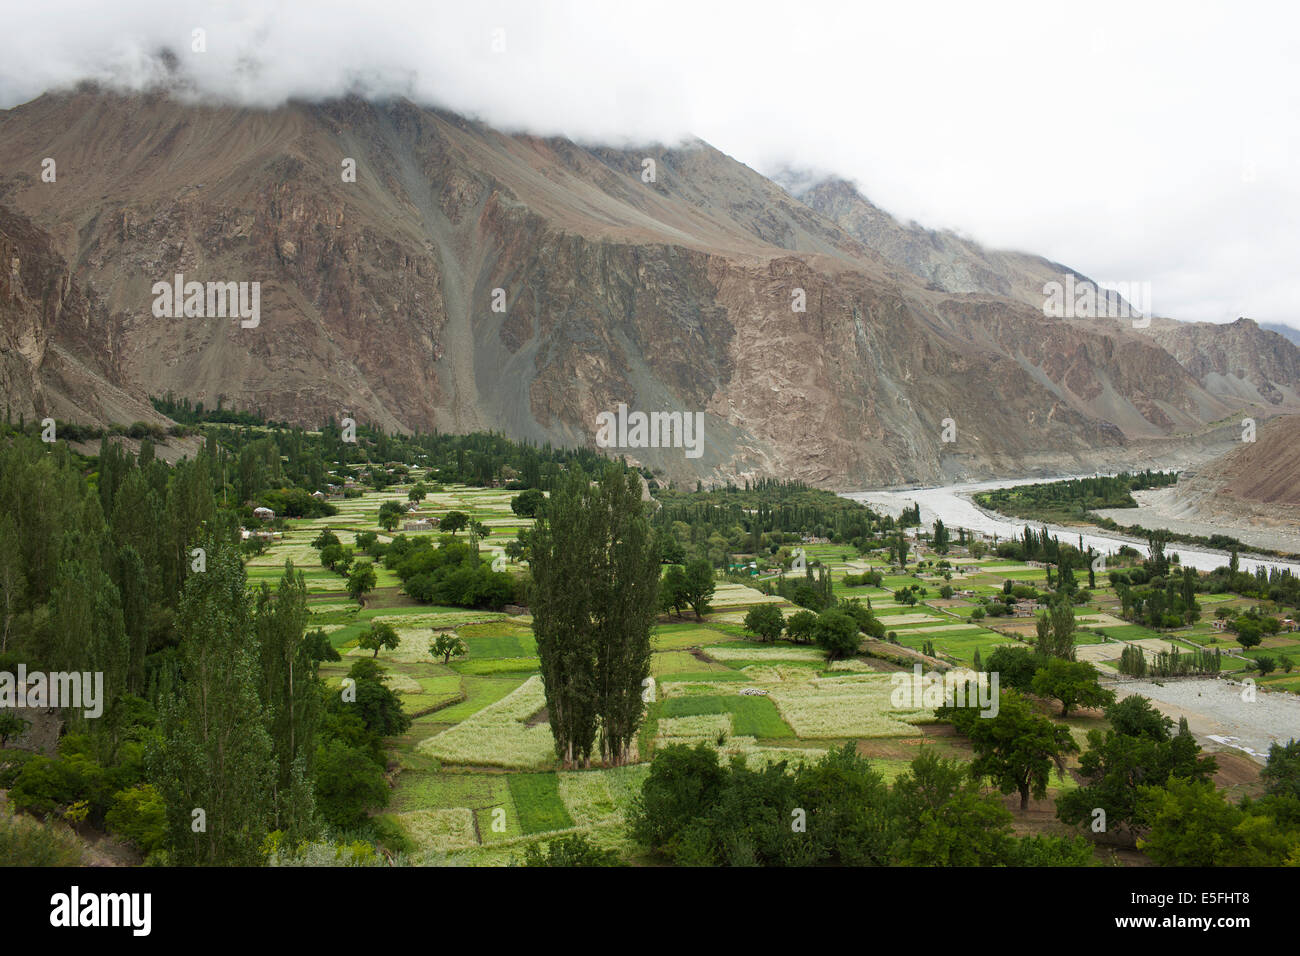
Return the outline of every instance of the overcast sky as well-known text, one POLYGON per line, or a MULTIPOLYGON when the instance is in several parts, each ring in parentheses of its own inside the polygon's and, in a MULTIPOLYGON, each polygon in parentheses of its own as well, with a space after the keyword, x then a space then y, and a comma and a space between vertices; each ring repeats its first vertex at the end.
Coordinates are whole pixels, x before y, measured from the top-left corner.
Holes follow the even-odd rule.
POLYGON ((1239 315, 1300 327, 1300 10, 1294 3, 1210 2, 875 2, 656 0, 648 2, 340 2, 0 0, 0 107, 6 108, 86 77, 137 88, 157 77, 157 50, 171 48, 202 93, 271 107, 289 97, 319 98, 358 91, 402 96, 468 113, 503 127, 611 143, 668 142, 694 134, 764 173, 786 164, 837 173, 857 182, 868 197, 900 218, 959 232, 990 245, 1040 253, 1102 280, 1151 282, 1153 311, 1183 319, 1229 321, 1239 315), (206 53, 191 52, 193 29, 206 30, 206 53))

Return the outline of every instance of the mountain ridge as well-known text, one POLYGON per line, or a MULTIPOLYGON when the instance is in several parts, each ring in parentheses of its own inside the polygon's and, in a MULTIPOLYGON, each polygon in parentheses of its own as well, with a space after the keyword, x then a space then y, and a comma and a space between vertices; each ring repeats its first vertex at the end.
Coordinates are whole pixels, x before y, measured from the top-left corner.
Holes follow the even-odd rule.
MULTIPOLYGON (((500 430, 527 440, 592 444, 596 414, 616 406, 706 413, 706 455, 694 462, 672 449, 628 449, 627 455, 672 477, 717 480, 775 473, 839 487, 1078 469, 1204 454, 1240 409, 1264 416, 1299 405, 1300 349, 1238 329, 1224 337, 1133 330, 1119 321, 1048 320, 1028 289, 1056 265, 1023 253, 991 253, 958 237, 941 251, 953 269, 916 273, 938 260, 909 258, 894 244, 853 226, 853 208, 818 198, 812 206, 705 143, 627 151, 500 131, 442 110, 350 99, 261 110, 181 104, 160 93, 123 97, 83 87, 0 113, 1 207, 0 232, 10 259, 41 261, 40 247, 62 258, 44 282, 64 273, 89 303, 77 332, 56 324, 45 351, 7 349, 6 397, 20 397, 27 371, 52 383, 31 393, 32 409, 68 407, 99 421, 148 407, 147 395, 169 392, 212 404, 219 396, 305 426, 350 413, 387 429, 500 430), (178 273, 194 279, 262 281, 262 328, 151 316, 149 287, 178 273), (109 407, 62 395, 46 364, 60 349, 125 397, 109 407), (58 182, 39 181, 44 156, 58 157, 58 182), (345 158, 356 160, 356 183, 339 176, 345 158), (795 290, 802 290, 807 312, 792 311, 795 290), (504 291, 505 312, 492 311, 496 288, 504 291), (944 441, 946 420, 956 425, 957 442, 944 441), (643 181, 646 158, 654 161, 655 181, 643 181)), ((0 328, 20 339, 36 313, 29 290, 0 301, 0 328)))

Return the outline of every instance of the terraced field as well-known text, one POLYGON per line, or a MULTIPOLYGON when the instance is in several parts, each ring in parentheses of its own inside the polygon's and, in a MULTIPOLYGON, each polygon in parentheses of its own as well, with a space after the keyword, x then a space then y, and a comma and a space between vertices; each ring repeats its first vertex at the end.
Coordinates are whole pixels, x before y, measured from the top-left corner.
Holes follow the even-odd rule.
MULTIPOLYGON (((403 489, 338 502, 339 516, 291 523, 287 534, 250 563, 250 579, 274 581, 288 558, 304 571, 311 598, 311 626, 324 628, 345 659, 322 667, 324 679, 336 687, 353 660, 374 654, 355 646, 363 630, 376 620, 393 625, 401 644, 376 656, 413 722, 409 732, 388 742, 394 779, 388 815, 420 851, 466 865, 501 865, 521 856, 526 844, 568 833, 584 832, 598 845, 635 853, 625 834, 624 818, 657 746, 702 742, 755 764, 818 759, 831 747, 855 740, 890 780, 897 776, 921 746, 938 746, 947 755, 969 755, 926 736, 933 712, 893 707, 888 662, 861 656, 831 663, 815 646, 757 642, 743 628, 744 615, 756 604, 776 603, 788 617, 797 607, 742 584, 719 582, 710 611, 699 621, 691 614, 661 617, 652 637, 651 688, 634 764, 619 768, 561 771, 554 750, 530 617, 417 604, 400 593, 395 576, 380 568, 379 588, 361 605, 346 599, 343 577, 323 569, 310 542, 327 526, 350 544, 358 531, 375 531, 378 508, 384 500, 406 500, 403 489), (446 663, 429 655, 429 642, 439 633, 452 633, 464 640, 469 653, 446 663)), ((843 575, 883 566, 883 555, 858 555, 836 545, 809 546, 808 558, 831 568, 835 594, 867 602, 900 646, 918 650, 930 643, 939 658, 960 666, 1033 635, 1033 619, 973 618, 978 596, 1000 593, 1005 579, 1044 587, 1043 570, 1014 562, 960 558, 949 582, 934 570, 885 576, 882 587, 844 586, 843 575), (947 584, 967 593, 942 600, 938 590, 947 584), (921 587, 914 604, 898 592, 921 587)), ((1099 588, 1092 603, 1078 609, 1079 658, 1113 662, 1126 641, 1154 650, 1155 642, 1215 646, 1228 643, 1206 623, 1174 638, 1120 621, 1112 591, 1099 588)), ((493 529, 485 548, 501 547, 530 523, 509 511, 510 492, 456 487, 428 496, 422 512, 465 511, 493 529)), ((1256 650, 1300 660, 1300 640, 1256 650)), ((1076 732, 1098 724, 1100 717, 1080 716, 1076 732)), ((1056 779, 1055 791, 1075 785, 1069 775, 1056 779)))

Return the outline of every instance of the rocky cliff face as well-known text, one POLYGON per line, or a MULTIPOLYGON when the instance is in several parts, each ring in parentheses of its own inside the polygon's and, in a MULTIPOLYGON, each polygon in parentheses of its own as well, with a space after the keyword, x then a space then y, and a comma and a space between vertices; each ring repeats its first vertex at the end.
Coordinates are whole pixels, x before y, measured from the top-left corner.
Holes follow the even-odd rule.
POLYGON ((904 224, 863 197, 852 183, 836 178, 808 181, 789 178, 786 185, 799 200, 844 229, 850 235, 936 289, 954 293, 981 293, 1014 299, 1041 310, 1044 301, 1043 284, 1053 281, 1061 282, 1066 274, 1086 278, 1065 266, 1032 255, 987 249, 954 233, 927 229, 914 223, 904 224))
POLYGON ((1222 394, 1238 396, 1245 401, 1278 407, 1293 407, 1297 397, 1297 384, 1300 380, 1300 352, 1291 341, 1275 332, 1263 329, 1253 321, 1243 318, 1225 325, 1205 323, 1153 323, 1151 331, 1156 342, 1209 388, 1222 394))
POLYGON ((154 411, 142 389, 125 380, 117 361, 121 348, 121 330, 98 301, 84 292, 66 261, 54 249, 50 237, 25 218, 0 205, 0 389, 12 420, 50 417, 74 421, 162 422, 167 420, 154 411))
MULTIPOLYGON (((0 113, 0 263, 17 259, 21 282, 0 275, 0 376, 13 407, 85 421, 150 419, 145 396, 172 392, 308 424, 347 414, 392 429, 495 429, 536 441, 593 444, 596 415, 624 402, 633 410, 705 413, 705 454, 692 460, 679 449, 628 448, 627 455, 679 478, 782 474, 840 488, 1144 462, 1154 448, 1169 450, 1268 393, 1220 388, 1211 347, 1180 341, 1177 351, 1117 323, 1047 320, 1041 312, 1041 271, 1060 268, 1031 257, 953 246, 916 236, 895 242, 821 199, 809 205, 703 143, 626 152, 495 131, 456 116, 401 103, 294 104, 271 112, 183 105, 161 95, 126 98, 84 89, 0 113), (260 322, 252 328, 229 316, 155 317, 153 286, 177 275, 196 282, 260 282, 260 322), (57 181, 41 181, 44 157, 57 160, 57 181)), ((1288 407, 1299 377, 1292 355, 1253 359, 1288 407)), ((1236 351, 1281 349, 1269 339, 1243 337, 1236 351)))

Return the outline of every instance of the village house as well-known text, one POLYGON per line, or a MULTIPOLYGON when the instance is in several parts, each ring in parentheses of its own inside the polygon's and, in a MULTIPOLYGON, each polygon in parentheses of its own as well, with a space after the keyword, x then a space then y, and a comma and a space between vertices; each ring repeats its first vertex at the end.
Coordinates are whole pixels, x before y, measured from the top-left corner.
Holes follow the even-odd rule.
POLYGON ((433 524, 427 519, 416 519, 418 520, 403 522, 402 531, 428 531, 433 529, 433 524))
POLYGON ((270 508, 262 506, 253 509, 253 516, 258 519, 264 521, 274 520, 275 516, 275 512, 270 508))

